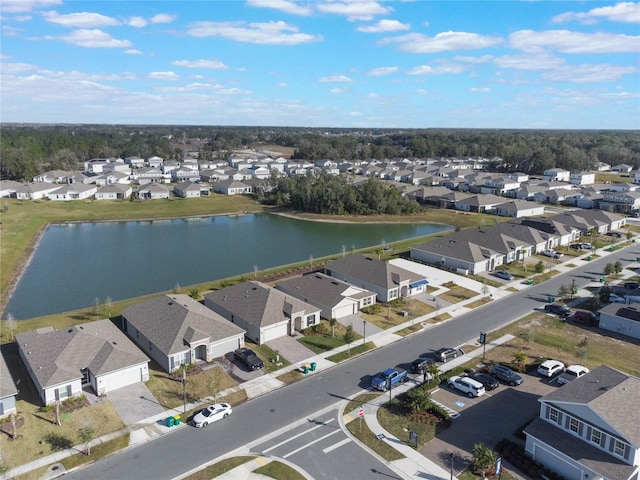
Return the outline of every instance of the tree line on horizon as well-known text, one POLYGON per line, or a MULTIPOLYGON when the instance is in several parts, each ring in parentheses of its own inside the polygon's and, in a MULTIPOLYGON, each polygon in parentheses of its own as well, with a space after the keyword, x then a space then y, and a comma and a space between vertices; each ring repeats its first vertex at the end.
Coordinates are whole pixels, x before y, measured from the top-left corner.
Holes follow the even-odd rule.
POLYGON ((51 169, 70 170, 82 169, 82 162, 94 158, 138 156, 144 158, 156 155, 166 159, 179 160, 192 151, 205 160, 219 159, 226 160, 238 149, 276 145, 294 149, 292 158, 311 161, 326 160, 346 161, 369 160, 390 160, 402 158, 463 158, 480 157, 501 159, 489 164, 491 171, 517 171, 529 174, 541 174, 546 169, 556 167, 573 171, 594 170, 600 161, 611 165, 628 164, 635 169, 640 167, 640 135, 638 131, 441 129, 362 129, 271 127, 77 125, 39 125, 3 124, 0 139, 0 178, 27 181, 39 174, 51 169))

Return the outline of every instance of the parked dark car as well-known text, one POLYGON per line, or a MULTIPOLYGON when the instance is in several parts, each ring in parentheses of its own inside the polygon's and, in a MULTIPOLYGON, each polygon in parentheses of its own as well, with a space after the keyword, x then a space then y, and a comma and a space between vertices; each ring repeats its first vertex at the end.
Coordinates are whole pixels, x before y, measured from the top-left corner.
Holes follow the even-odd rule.
POLYGON ((432 364, 433 362, 434 361, 428 358, 419 358, 412 362, 410 369, 411 373, 418 374, 422 373, 424 369, 428 368, 428 365, 432 364))
POLYGON ((508 272, 504 270, 496 270, 494 273, 495 276, 509 281, 514 280, 514 276, 508 272))
POLYGON ((451 348, 442 348, 438 350, 434 354, 435 361, 440 362, 446 363, 450 359, 455 358, 459 355, 459 350, 451 348))
POLYGON ((503 365, 497 364, 492 367, 491 371, 491 375, 502 382, 507 384, 511 386, 515 386, 519 385, 523 383, 523 378, 511 369, 503 365))
POLYGON ((583 310, 579 310, 574 312, 572 316, 568 319, 576 323, 588 326, 598 326, 598 320, 597 315, 592 312, 583 310))
POLYGON ((624 282, 624 288, 627 289, 634 290, 640 288, 640 283, 634 281, 624 282))
POLYGON ((264 366, 264 362, 251 350, 247 348, 240 348, 234 351, 234 357, 243 362, 249 370, 256 370, 261 368, 264 366))
POLYGON ((558 315, 564 318, 571 316, 572 312, 570 308, 564 305, 556 304, 551 304, 545 305, 544 310, 547 312, 558 315))
POLYGON ((618 238, 618 239, 622 238, 622 234, 619 232, 608 232, 606 235, 611 237, 618 238))
POLYGON ((499 382, 493 377, 489 374, 480 372, 474 372, 467 375, 471 378, 481 383, 484 387, 486 391, 494 390, 499 387, 499 382))

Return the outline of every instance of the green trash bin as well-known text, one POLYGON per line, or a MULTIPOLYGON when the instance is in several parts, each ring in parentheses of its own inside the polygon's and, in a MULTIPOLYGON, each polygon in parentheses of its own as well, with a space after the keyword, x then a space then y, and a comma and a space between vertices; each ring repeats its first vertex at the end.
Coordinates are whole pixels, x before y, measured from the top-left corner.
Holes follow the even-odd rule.
POLYGON ((175 418, 172 416, 168 417, 167 417, 165 421, 167 427, 173 427, 175 424, 175 418))
POLYGON ((181 417, 178 415, 177 415, 173 417, 174 419, 174 425, 180 425, 181 421, 181 417))
POLYGON ((304 365, 303 368, 303 373, 306 374, 309 372, 309 369, 307 365, 304 365))
POLYGON ((310 365, 310 369, 312 372, 316 370, 317 365, 316 362, 311 362, 310 365))

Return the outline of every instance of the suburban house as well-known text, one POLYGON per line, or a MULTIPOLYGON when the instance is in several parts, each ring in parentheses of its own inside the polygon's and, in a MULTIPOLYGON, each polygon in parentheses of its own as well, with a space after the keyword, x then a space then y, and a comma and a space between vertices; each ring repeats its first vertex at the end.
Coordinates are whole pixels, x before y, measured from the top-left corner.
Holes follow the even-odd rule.
POLYGON ((544 206, 533 202, 529 202, 521 200, 514 200, 512 201, 496 205, 494 213, 500 216, 512 217, 516 218, 536 216, 544 214, 545 208, 544 206))
POLYGON ((589 373, 555 390, 546 396, 539 399, 540 405, 539 416, 525 428, 526 442, 526 452, 535 460, 569 480, 637 480, 640 468, 640 410, 637 405, 640 394, 640 379, 623 373, 606 366, 600 366, 589 373))
POLYGON ((249 281, 208 293, 204 298, 204 304, 230 322, 245 330, 247 337, 257 344, 263 344, 277 338, 293 334, 295 330, 301 331, 319 322, 320 318, 320 309, 293 296, 270 287, 258 281, 249 281))
POLYGON ((576 185, 591 185, 595 183, 595 173, 591 172, 573 172, 570 176, 570 183, 576 185))
POLYGON ((569 182, 570 180, 570 171, 565 170, 560 168, 553 168, 544 171, 543 174, 544 178, 548 181, 569 182))
POLYGON ((200 184, 187 181, 176 184, 173 188, 173 192, 178 196, 185 198, 196 198, 201 196, 201 188, 200 184))
POLYGON ((168 199, 170 196, 170 190, 162 184, 158 183, 149 183, 138 188, 138 198, 147 200, 160 199, 168 199))
POLYGON ((16 190, 23 185, 19 182, 11 180, 0 180, 0 198, 8 198, 16 196, 16 190))
MULTIPOLYGON (((617 303, 612 303, 603 307, 599 311, 600 315, 599 324, 599 328, 638 339, 640 339, 640 305, 625 305, 617 303)), ((626 296, 627 302, 632 303, 640 302, 640 298, 636 296, 630 297, 633 293, 626 296)))
POLYGON ((121 200, 129 198, 133 190, 132 186, 128 185, 115 184, 111 184, 101 188, 96 192, 95 197, 96 200, 121 200))
POLYGON ((47 198, 50 193, 60 188, 60 185, 47 182, 31 182, 15 188, 15 195, 18 200, 34 200, 47 198))
POLYGON ((54 201, 60 201, 81 200, 94 197, 97 191, 97 187, 96 184, 90 185, 81 184, 77 183, 66 185, 59 188, 48 194, 48 199, 54 201))
POLYGON ((473 195, 465 199, 455 202, 456 209, 471 212, 477 212, 481 213, 483 212, 490 213, 494 211, 498 205, 505 202, 505 198, 492 194, 482 195, 473 195))
POLYGON ((600 201, 600 208, 603 210, 619 213, 628 214, 636 210, 640 209, 640 192, 634 191, 617 192, 613 191, 603 193, 602 201, 600 201))
POLYGON ((612 172, 623 173, 627 173, 627 174, 631 172, 633 168, 632 166, 625 164, 620 164, 613 166, 611 169, 612 172))
POLYGON ((124 332, 137 343, 139 347, 166 371, 171 372, 183 365, 189 365, 199 360, 209 362, 243 346, 245 330, 229 322, 213 311, 185 294, 169 294, 133 305, 124 310, 122 314, 124 332))
POLYGON ((108 318, 58 330, 47 327, 15 335, 21 358, 31 378, 42 401, 46 405, 82 394, 83 388, 90 387, 98 395, 103 395, 111 391, 139 382, 143 382, 149 379, 148 364, 149 360, 108 318))
POLYGON ((325 265, 324 273, 328 275, 358 287, 376 293, 378 301, 389 302, 397 298, 408 297, 426 292, 427 280, 415 273, 396 266, 387 262, 360 255, 349 255, 341 259, 330 261, 325 265))
POLYGON ((338 319, 355 314, 364 307, 372 305, 376 302, 376 294, 372 292, 349 284, 321 273, 312 273, 277 283, 275 288, 321 309, 320 316, 326 319, 338 319))
POLYGON ((220 193, 228 195, 247 194, 253 193, 253 187, 243 182, 231 179, 227 179, 213 184, 212 188, 214 192, 220 193))
POLYGON ((9 371, 9 370, 3 355, 0 353, 0 418, 16 413, 16 397, 18 393, 18 390, 9 371))

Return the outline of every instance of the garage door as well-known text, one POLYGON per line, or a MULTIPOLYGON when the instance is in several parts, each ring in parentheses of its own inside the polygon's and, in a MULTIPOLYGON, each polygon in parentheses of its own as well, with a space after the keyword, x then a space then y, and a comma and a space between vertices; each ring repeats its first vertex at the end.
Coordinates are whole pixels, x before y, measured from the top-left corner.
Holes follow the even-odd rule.
POLYGON ((283 323, 285 324, 270 327, 262 328, 262 342, 264 343, 268 342, 277 338, 283 337, 288 335, 288 323, 283 323))
POLYGON ((353 314, 356 313, 355 306, 355 304, 350 304, 352 305, 347 305, 334 309, 334 318, 339 319, 353 314))
POLYGON ((550 451, 536 444, 534 451, 535 460, 550 468, 552 470, 558 473, 568 480, 582 480, 582 472, 574 466, 563 461, 562 459, 555 455, 550 451))
POLYGON ((103 388, 105 393, 142 381, 142 371, 141 373, 142 366, 138 366, 103 376, 98 378, 98 384, 99 390, 103 388))

